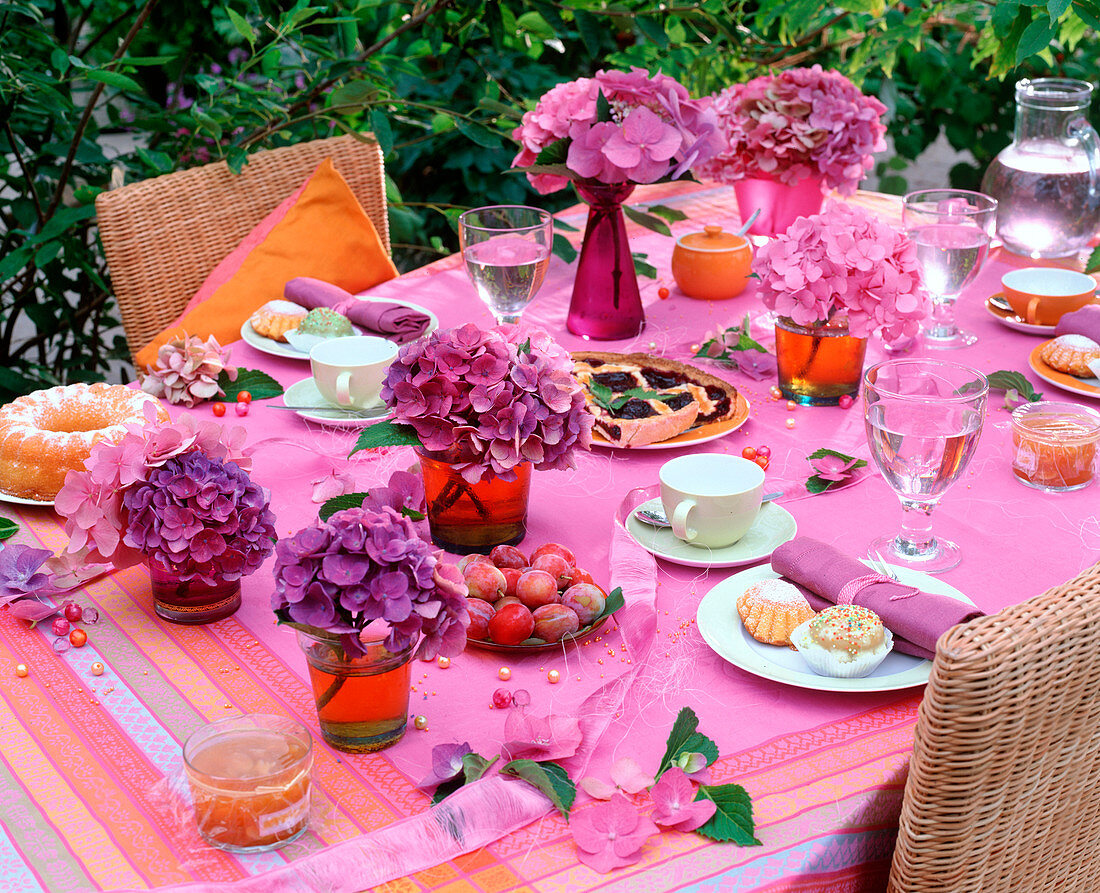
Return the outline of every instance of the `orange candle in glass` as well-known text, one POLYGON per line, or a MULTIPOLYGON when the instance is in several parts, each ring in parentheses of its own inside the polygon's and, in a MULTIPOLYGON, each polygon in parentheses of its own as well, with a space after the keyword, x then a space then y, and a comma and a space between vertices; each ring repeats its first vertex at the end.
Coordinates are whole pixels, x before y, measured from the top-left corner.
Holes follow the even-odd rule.
POLYGON ((1096 446, 1100 436, 1100 413, 1090 408, 1067 402, 1041 401, 1018 406, 1012 413, 1012 433, 1014 450, 1013 472, 1020 481, 1035 488, 1048 491, 1064 491, 1080 489, 1089 485, 1094 478, 1096 446))
POLYGON ((214 722, 194 733, 184 745, 184 759, 200 835, 211 845, 231 852, 250 853, 270 850, 294 840, 307 829, 310 807, 310 774, 313 757, 311 736, 306 728, 294 720, 273 715, 253 714, 214 722))

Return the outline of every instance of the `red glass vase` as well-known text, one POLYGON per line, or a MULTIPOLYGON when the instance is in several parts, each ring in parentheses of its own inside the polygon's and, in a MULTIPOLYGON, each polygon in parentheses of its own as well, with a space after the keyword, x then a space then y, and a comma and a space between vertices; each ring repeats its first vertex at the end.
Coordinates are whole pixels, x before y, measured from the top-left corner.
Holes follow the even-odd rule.
POLYGON ((579 259, 567 321, 567 330, 586 339, 617 340, 635 337, 643 330, 645 323, 636 274, 625 226, 622 204, 634 189, 634 184, 603 184, 590 183, 574 183, 578 195, 589 205, 589 213, 579 259))
POLYGON ((170 622, 187 625, 210 623, 232 615, 241 605, 241 579, 228 580, 218 579, 213 586, 199 579, 183 580, 180 572, 163 565, 154 559, 147 559, 155 611, 159 617, 170 622))
POLYGON ((753 235, 773 236, 785 232, 797 218, 820 213, 824 199, 821 177, 807 177, 793 186, 774 180, 762 178, 749 178, 737 181, 733 184, 741 220, 747 220, 758 208, 761 212, 747 232, 753 235))
POLYGON ((433 542, 455 554, 486 553, 498 544, 518 544, 526 534, 526 520, 530 489, 531 463, 523 463, 514 468, 515 480, 508 481, 496 476, 482 479, 472 484, 462 477, 450 454, 418 451, 425 490, 428 520, 433 542))

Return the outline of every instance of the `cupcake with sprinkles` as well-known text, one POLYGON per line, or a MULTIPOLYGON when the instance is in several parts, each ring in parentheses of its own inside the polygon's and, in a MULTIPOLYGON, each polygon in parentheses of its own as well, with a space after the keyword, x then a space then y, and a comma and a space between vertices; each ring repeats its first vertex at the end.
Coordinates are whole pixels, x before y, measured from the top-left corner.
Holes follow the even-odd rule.
POLYGON ((892 648, 892 635, 875 612, 857 605, 838 605, 826 609, 803 623, 792 632, 791 641, 813 671, 819 675, 840 678, 857 678, 869 675, 880 665, 892 648))

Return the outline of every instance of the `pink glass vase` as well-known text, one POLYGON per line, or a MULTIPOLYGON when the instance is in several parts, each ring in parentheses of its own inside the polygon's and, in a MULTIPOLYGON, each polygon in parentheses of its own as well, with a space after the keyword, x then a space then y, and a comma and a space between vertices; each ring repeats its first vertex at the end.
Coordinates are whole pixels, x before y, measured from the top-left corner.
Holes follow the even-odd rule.
POLYGON ((774 180, 761 178, 749 178, 737 181, 733 184, 741 220, 747 220, 756 209, 760 209, 760 214, 747 232, 753 235, 773 236, 784 232, 799 217, 812 215, 820 212, 823 202, 822 177, 809 177, 792 186, 774 180))
POLYGON ((577 193, 590 207, 567 320, 567 330, 586 339, 615 340, 635 337, 643 330, 645 322, 634 265, 625 226, 622 204, 634 189, 634 184, 574 183, 577 193))

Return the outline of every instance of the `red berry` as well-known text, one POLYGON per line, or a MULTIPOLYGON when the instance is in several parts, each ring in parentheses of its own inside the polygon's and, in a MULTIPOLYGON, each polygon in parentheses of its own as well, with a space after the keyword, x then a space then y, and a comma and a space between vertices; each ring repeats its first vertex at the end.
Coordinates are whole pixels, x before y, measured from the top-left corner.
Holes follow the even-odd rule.
POLYGON ((854 403, 853 396, 846 394, 839 396, 838 405, 843 409, 849 409, 854 403))
POLYGON ((495 690, 492 697, 494 707, 501 709, 505 709, 512 706, 512 695, 510 691, 504 688, 500 688, 495 690))
POLYGON ((215 402, 212 406, 212 411, 215 416, 220 417, 224 416, 226 413, 226 407, 224 403, 220 402, 215 402))
POLYGON ((771 448, 765 445, 757 448, 756 453, 757 457, 761 457, 769 458, 772 453, 771 448))
POLYGON ((236 399, 238 403, 250 403, 253 398, 250 392, 246 390, 241 390, 238 394, 236 399))
POLYGON ((73 647, 83 647, 87 641, 87 635, 82 629, 72 629, 69 634, 69 640, 73 647))
POLYGON ((83 611, 79 604, 69 602, 64 607, 64 615, 66 619, 72 623, 80 622, 83 618, 83 611))
POLYGON ((249 403, 245 402, 239 402, 235 404, 236 414, 241 417, 248 415, 249 409, 249 403))
POLYGON ((762 456, 758 455, 754 461, 763 469, 766 470, 770 463, 770 459, 766 456, 762 456))
POLYGON ((53 620, 52 625, 52 631, 57 637, 67 636, 70 631, 70 622, 64 618, 60 617, 53 620))
POLYGON ((751 461, 756 459, 758 453, 756 449, 750 446, 747 446, 742 451, 742 457, 751 461))
POLYGON ((662 287, 658 289, 658 297, 663 300, 668 298, 670 295, 670 290, 666 287, 662 287))

